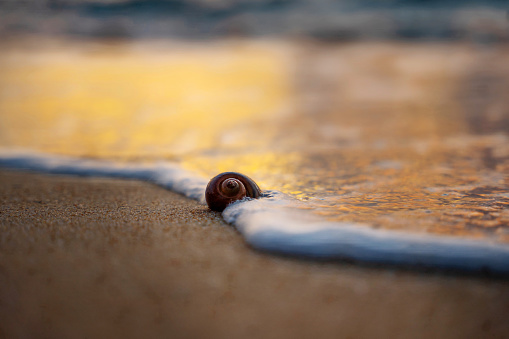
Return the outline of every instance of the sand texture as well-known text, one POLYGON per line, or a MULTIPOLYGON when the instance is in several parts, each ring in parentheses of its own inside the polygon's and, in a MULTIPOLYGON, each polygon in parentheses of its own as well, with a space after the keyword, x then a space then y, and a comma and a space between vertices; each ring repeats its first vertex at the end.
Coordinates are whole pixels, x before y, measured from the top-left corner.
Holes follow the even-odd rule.
POLYGON ((0 338, 333 338, 503 338, 509 336, 509 283, 499 279, 365 266, 342 262, 324 263, 272 256, 251 250, 235 230, 223 221, 220 215, 195 202, 148 183, 120 180, 53 176, 5 171, 0 171, 0 338))

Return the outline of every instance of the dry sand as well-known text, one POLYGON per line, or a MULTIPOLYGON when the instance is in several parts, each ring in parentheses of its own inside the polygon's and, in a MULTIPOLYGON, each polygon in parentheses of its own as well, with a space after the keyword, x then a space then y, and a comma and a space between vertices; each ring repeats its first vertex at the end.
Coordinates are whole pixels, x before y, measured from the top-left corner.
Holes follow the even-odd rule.
POLYGON ((505 338, 509 337, 509 282, 486 277, 462 276, 433 272, 404 271, 391 268, 369 267, 341 262, 324 263, 272 256, 251 250, 235 230, 223 221, 220 215, 193 201, 148 183, 122 180, 70 177, 0 171, 0 338, 297 338, 304 337, 327 338, 505 338))

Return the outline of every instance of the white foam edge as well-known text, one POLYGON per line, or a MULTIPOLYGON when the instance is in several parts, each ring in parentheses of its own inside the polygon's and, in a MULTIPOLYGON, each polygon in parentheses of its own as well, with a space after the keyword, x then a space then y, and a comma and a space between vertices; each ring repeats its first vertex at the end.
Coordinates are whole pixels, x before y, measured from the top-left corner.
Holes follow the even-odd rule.
POLYGON ((43 154, 31 152, 7 151, 0 151, 0 167, 33 171, 52 174, 103 177, 110 177, 148 181, 168 189, 205 204, 204 189, 209 181, 172 163, 160 161, 150 165, 130 163, 125 164, 102 160, 94 160, 43 154))
MULTIPOLYGON (((222 213, 224 220, 235 226, 250 246, 259 250, 288 255, 329 259, 347 259, 371 263, 415 266, 466 271, 486 271, 505 274, 509 273, 509 245, 485 240, 477 240, 460 237, 444 236, 379 229, 374 229, 368 225, 342 222, 327 222, 295 206, 303 203, 278 191, 268 191, 267 197, 259 199, 245 199, 230 205, 222 213)), ((149 165, 123 164, 99 160, 89 160, 34 153, 0 151, 0 167, 35 171, 53 174, 111 177, 149 181, 204 204, 204 191, 208 180, 182 168, 175 164, 164 162, 149 165)))

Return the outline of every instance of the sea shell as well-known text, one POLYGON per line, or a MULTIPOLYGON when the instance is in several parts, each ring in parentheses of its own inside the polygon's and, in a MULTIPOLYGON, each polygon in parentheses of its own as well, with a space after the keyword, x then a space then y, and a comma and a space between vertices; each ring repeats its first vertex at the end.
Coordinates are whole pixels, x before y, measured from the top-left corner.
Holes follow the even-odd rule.
POLYGON ((205 193, 205 198, 210 209, 216 211, 222 211, 230 204, 235 201, 240 200, 246 197, 258 199, 261 195, 261 191, 257 184, 250 178, 242 174, 234 172, 225 172, 216 176, 209 181, 205 193))

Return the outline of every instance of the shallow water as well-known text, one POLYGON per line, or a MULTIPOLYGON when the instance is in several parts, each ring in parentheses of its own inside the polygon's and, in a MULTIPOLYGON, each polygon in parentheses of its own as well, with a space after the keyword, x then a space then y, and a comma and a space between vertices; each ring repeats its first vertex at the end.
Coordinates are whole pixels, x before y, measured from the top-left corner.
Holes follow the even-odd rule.
POLYGON ((262 189, 277 190, 303 201, 292 205, 332 222, 362 223, 374 228, 470 237, 505 243, 509 241, 509 100, 506 95, 509 89, 508 47, 504 45, 482 46, 454 43, 380 43, 318 44, 298 42, 232 40, 210 43, 146 42, 103 44, 45 40, 5 45, 0 55, 0 144, 3 150, 26 150, 84 158, 94 158, 141 163, 168 160, 207 178, 223 171, 240 171, 255 179, 262 189))

